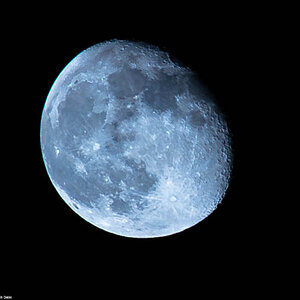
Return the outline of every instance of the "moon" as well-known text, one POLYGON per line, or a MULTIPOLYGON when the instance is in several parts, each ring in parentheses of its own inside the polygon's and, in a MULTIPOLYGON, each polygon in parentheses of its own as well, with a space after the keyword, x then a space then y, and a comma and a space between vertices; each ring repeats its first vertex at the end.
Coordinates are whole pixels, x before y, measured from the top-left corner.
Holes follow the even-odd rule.
POLYGON ((232 165, 232 153, 230 133, 225 119, 213 98, 192 70, 173 60, 170 55, 156 47, 144 43, 121 40, 112 40, 95 45, 83 51, 66 66, 54 83, 48 95, 42 114, 40 133, 40 140, 43 159, 50 179, 60 196, 77 214, 90 223, 108 232, 127 237, 142 238, 161 237, 180 232, 198 223, 212 213, 222 200, 229 184, 232 165))

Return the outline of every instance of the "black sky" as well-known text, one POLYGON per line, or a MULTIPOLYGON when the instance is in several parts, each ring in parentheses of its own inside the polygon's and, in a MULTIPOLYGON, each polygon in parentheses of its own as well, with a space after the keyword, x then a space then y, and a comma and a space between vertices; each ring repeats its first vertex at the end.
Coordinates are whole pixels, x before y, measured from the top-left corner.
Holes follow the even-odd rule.
POLYGON ((91 7, 75 14, 70 11, 46 13, 47 9, 41 9, 20 20, 18 29, 12 29, 12 40, 20 47, 13 50, 14 57, 24 65, 18 71, 22 80, 19 86, 17 119, 19 127, 12 127, 23 150, 21 154, 14 150, 15 163, 10 180, 13 184, 6 198, 8 207, 2 212, 2 244, 5 278, 3 285, 8 294, 27 296, 31 293, 32 298, 43 299, 42 294, 54 294, 62 287, 66 295, 73 295, 77 288, 87 294, 100 295, 107 289, 112 293, 129 293, 139 287, 146 293, 156 294, 157 287, 163 287, 175 291, 181 287, 200 294, 212 284, 226 289, 231 285, 247 285, 248 275, 255 267, 255 258, 261 254, 260 244, 262 237, 257 235, 257 226, 253 214, 260 200, 252 193, 255 182, 253 167, 256 163, 254 156, 258 141, 253 140, 249 114, 258 100, 253 98, 253 88, 256 84, 256 72, 257 52, 260 42, 255 36, 257 32, 256 23, 246 9, 234 11, 229 7, 226 12, 222 8, 208 11, 200 8, 184 6, 165 8, 149 3, 137 10, 126 9, 126 14, 116 3, 117 15, 111 8, 91 7), (92 226, 77 215, 62 201, 49 180, 43 164, 39 143, 39 127, 42 110, 48 93, 54 81, 68 62, 83 50, 96 43, 115 38, 142 41, 155 45, 169 52, 195 71, 215 96, 229 123, 233 139, 234 162, 231 183, 223 202, 214 213, 197 225, 181 233, 163 238, 147 239, 130 239, 111 234, 92 226))

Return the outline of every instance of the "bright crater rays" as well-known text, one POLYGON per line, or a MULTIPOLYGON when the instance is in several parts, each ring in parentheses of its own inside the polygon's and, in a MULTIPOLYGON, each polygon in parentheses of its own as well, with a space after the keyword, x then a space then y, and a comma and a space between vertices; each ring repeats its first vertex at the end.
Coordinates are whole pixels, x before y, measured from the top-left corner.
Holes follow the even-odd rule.
POLYGON ((231 148, 227 125, 205 88, 190 69, 180 66, 171 60, 168 54, 154 47, 141 43, 114 40, 96 45, 82 52, 69 63, 56 80, 48 96, 43 112, 41 126, 41 146, 46 169, 53 184, 64 201, 77 213, 87 221, 106 231, 127 237, 159 237, 179 232, 196 224, 208 216, 222 200, 229 182, 231 167, 231 148))

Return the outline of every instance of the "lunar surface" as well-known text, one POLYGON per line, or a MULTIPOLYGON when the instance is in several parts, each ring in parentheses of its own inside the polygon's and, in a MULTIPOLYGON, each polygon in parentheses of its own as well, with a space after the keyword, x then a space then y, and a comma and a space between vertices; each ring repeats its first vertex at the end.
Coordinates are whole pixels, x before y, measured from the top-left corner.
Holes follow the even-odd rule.
POLYGON ((198 223, 214 211, 223 198, 229 183, 232 161, 231 141, 227 125, 215 102, 192 70, 172 60, 169 54, 147 44, 136 42, 114 40, 98 44, 82 52, 69 63, 57 78, 49 93, 43 110, 40 135, 43 158, 49 176, 55 188, 66 203, 85 220, 106 231, 123 236, 141 238, 166 236, 182 231, 198 223))

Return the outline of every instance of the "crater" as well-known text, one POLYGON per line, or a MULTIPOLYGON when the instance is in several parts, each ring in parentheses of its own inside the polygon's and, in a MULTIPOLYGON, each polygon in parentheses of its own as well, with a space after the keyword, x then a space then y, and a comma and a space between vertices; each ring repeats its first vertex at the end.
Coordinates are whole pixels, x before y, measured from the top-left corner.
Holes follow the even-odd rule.
POLYGON ((193 126, 197 128, 202 127, 205 123, 206 121, 204 117, 201 113, 200 111, 194 111, 190 112, 190 113, 188 117, 188 119, 192 125, 193 126))

